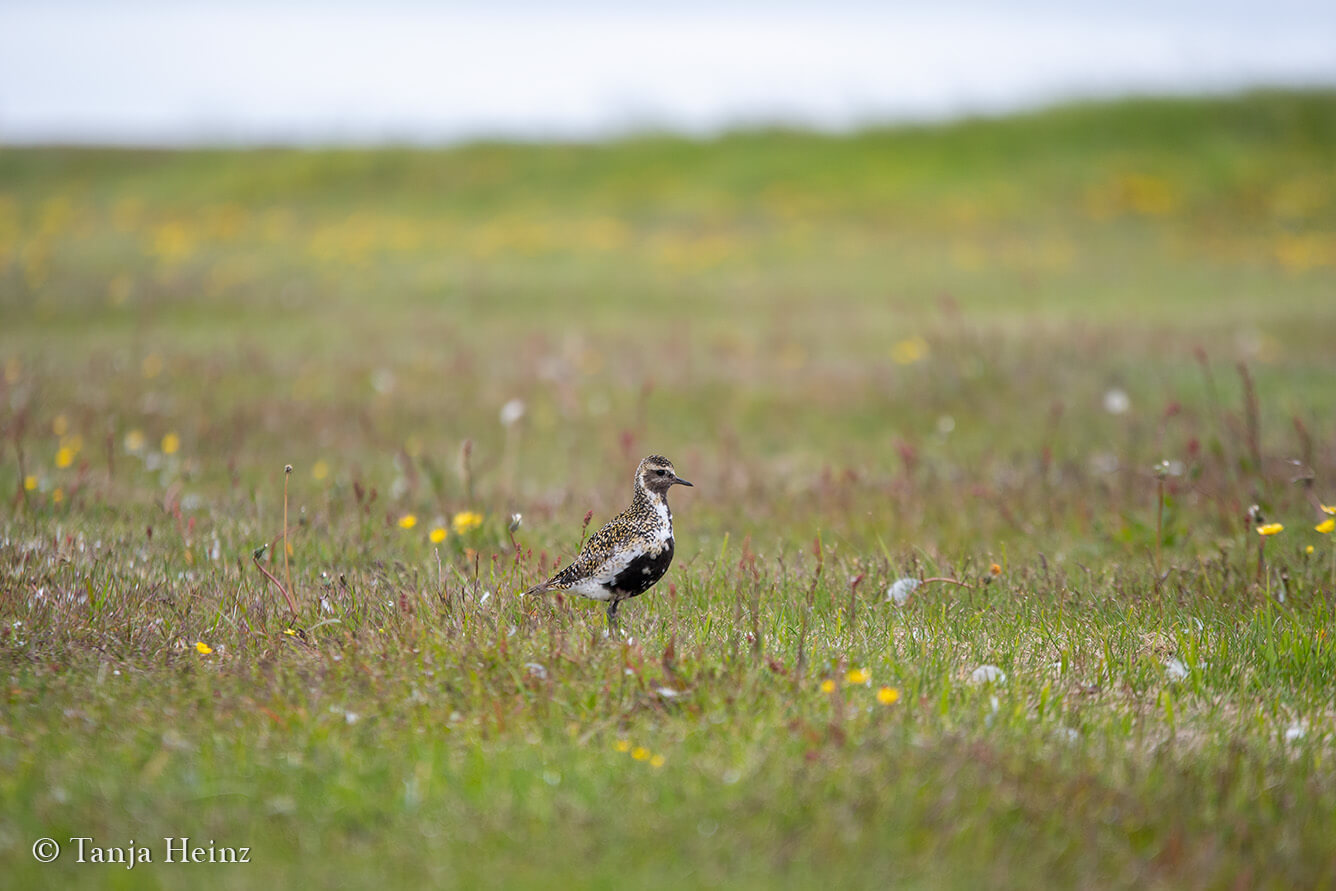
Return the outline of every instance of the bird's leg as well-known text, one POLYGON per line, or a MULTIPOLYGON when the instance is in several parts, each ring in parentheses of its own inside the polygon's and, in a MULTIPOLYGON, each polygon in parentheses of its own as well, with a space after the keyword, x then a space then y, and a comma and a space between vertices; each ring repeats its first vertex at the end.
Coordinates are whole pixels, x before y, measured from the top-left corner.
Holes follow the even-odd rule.
POLYGON ((619 628, 619 623, 617 617, 617 611, 620 601, 615 599, 609 603, 607 611, 608 624, 610 633, 616 633, 619 628))

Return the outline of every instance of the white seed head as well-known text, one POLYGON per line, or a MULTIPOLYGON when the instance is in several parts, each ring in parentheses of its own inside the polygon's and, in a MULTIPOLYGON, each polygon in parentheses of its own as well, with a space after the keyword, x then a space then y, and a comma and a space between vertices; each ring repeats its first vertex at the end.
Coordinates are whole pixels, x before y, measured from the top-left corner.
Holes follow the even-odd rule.
POLYGON ((1103 399, 1103 407, 1106 412, 1117 415, 1125 413, 1129 410, 1131 405, 1129 396, 1123 389, 1114 387, 1105 392, 1103 399))
POLYGON ((508 427, 512 426, 522 418, 525 413, 526 408, 524 402, 517 398, 513 398, 505 403, 500 410, 500 421, 503 426, 508 427))
POLYGON ((897 605, 904 605, 912 594, 921 584, 920 580, 913 578, 906 577, 896 580, 889 588, 887 594, 887 600, 897 605))
POLYGON ((992 683, 1000 685, 1006 683, 1007 677, 1004 671, 998 667, 993 665, 982 665, 975 669, 971 674, 970 679, 971 683, 978 684, 992 683))

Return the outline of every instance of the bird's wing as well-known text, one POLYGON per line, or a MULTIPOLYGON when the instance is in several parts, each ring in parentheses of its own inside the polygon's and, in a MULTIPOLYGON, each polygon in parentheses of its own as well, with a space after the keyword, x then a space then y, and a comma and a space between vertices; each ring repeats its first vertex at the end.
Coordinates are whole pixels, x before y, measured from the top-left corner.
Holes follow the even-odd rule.
POLYGON ((647 543, 634 539, 627 541, 625 535, 625 526, 620 515, 602 527, 588 539, 575 559, 540 587, 546 590, 566 589, 584 580, 590 580, 599 584, 609 584, 631 561, 645 550, 647 543))

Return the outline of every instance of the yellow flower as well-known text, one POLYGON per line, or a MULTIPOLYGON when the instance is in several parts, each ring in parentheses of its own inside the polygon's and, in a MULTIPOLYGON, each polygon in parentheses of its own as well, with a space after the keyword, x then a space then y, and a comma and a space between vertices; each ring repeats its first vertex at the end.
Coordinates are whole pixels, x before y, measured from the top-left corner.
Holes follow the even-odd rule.
POLYGON ((36 489, 38 484, 38 481, 36 477, 32 475, 26 475, 23 481, 23 486, 26 491, 32 491, 36 489))
POLYGON ((1269 523, 1257 527, 1258 534, 1264 536, 1269 536, 1277 534, 1285 529, 1282 523, 1269 523))
POLYGON ((75 454, 73 450, 67 447, 61 447, 56 454, 55 463, 58 469, 68 468, 73 462, 75 454))
POLYGON ((139 451, 144 447, 145 441, 144 433, 137 429, 133 429, 126 434, 124 438, 124 447, 127 452, 135 453, 139 451))
POLYGON ((323 460, 318 460, 313 464, 311 472, 313 479, 319 481, 325 479, 329 472, 329 466, 327 462, 323 460))
POLYGON ((195 645, 196 651, 202 655, 208 655, 213 652, 212 648, 204 642, 197 642, 195 645))
POLYGON ((651 756, 649 750, 643 747, 637 747, 632 750, 631 755, 633 759, 640 761, 648 760, 651 756))
POLYGON ((456 534, 462 535, 482 525, 483 519, 482 515, 473 511, 466 511, 455 514, 452 521, 452 526, 456 534))
POLYGON ((916 363, 925 357, 930 349, 927 343, 922 337, 917 336, 899 341, 892 346, 891 353, 892 359, 896 364, 905 365, 916 363))
POLYGON ((1308 545, 1305 550, 1306 554, 1312 554, 1314 551, 1314 545, 1308 545))
POLYGON ((68 421, 65 415, 61 414, 55 417, 52 421, 52 431, 55 436, 59 437, 63 437, 66 433, 68 429, 68 421))
POLYGON ((52 493, 52 502, 56 504, 62 503, 64 499, 64 493, 62 488, 58 487, 52 493))
POLYGON ((175 432, 170 432, 163 437, 161 444, 161 449, 164 454, 169 455, 176 453, 179 449, 181 443, 180 438, 175 432))
POLYGON ((616 751, 624 753, 630 751, 632 747, 630 741, 625 739, 620 739, 615 742, 614 747, 616 751))
POLYGON ((293 629, 289 628, 284 630, 284 635, 295 636, 296 632, 293 629))
POLYGON ((1335 530, 1336 530, 1336 517, 1328 517, 1327 519, 1314 527, 1316 531, 1322 534, 1328 534, 1335 530))
POLYGON ((830 679, 825 679, 820 685, 821 692, 826 693, 832 693, 835 689, 835 682, 830 679))
POLYGON ((901 696, 899 690, 893 687, 884 686, 879 689, 877 694, 877 698, 880 703, 884 705, 891 705, 897 702, 901 696))
POLYGON ((660 754, 656 754, 651 757, 649 762, 652 767, 659 768, 665 764, 666 760, 664 756, 660 754))
POLYGON ((417 523, 417 518, 415 514, 407 513, 400 517, 397 523, 399 527, 407 530, 415 527, 417 523))
POLYGON ((995 576, 1000 575, 1002 571, 1002 567, 997 563, 992 563, 989 570, 991 575, 995 576))
POLYGON ((866 669, 859 668, 849 671, 846 677, 847 683, 854 685, 867 684, 870 679, 870 675, 866 669))
POLYGON ((1336 507, 1324 505, 1320 505, 1322 511, 1330 515, 1336 516, 1336 507))
POLYGON ((448 534, 447 530, 442 527, 436 527, 431 530, 429 534, 429 540, 434 544, 438 544, 442 542, 447 538, 448 534))

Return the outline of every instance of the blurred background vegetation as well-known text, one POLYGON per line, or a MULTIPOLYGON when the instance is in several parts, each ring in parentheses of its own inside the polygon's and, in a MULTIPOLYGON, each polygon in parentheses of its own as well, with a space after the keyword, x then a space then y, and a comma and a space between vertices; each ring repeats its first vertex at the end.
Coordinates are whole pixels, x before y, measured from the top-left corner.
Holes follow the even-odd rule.
MULTIPOLYGON (((0 306, 10 435, 39 491, 120 502, 158 498, 120 463, 116 495, 79 495, 81 482, 103 478, 131 432, 153 447, 169 432, 181 438, 174 482, 200 497, 273 485, 275 469, 294 463, 298 492, 346 493, 354 481, 379 490, 386 510, 523 512, 532 520, 612 509, 640 452, 667 452, 701 487, 693 507, 697 530, 807 537, 816 530, 931 548, 1022 546, 1043 529, 1046 548, 1102 549, 1123 540, 1149 507, 1153 463, 1171 459, 1193 510, 1177 533, 1205 549, 1236 533, 1248 502, 1292 508, 1303 503, 1281 465, 1246 467, 1247 458, 1313 460, 1327 481, 1334 465, 1328 400, 1336 313, 1336 98, 1324 91, 1206 100, 1145 100, 1067 107, 1010 118, 826 136, 780 131, 743 132, 703 141, 651 136, 589 145, 474 144, 451 149, 184 151, 0 149, 0 306), (78 460, 58 469, 55 417, 82 439, 78 460), (1260 442, 1251 444, 1239 362, 1255 380, 1260 442), (467 494, 456 466, 463 441, 472 441, 477 490, 467 494), (524 418, 506 428, 497 412, 520 399, 524 418)), ((2 466, 11 492, 22 483, 12 446, 2 466)))

